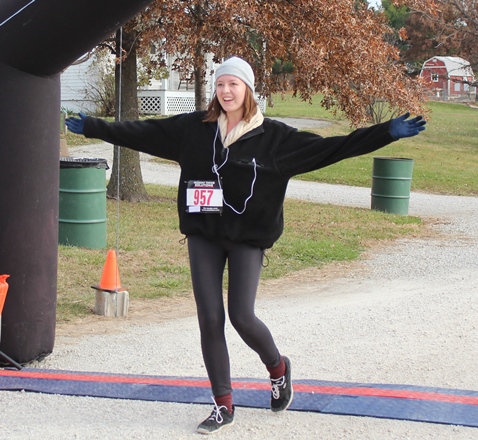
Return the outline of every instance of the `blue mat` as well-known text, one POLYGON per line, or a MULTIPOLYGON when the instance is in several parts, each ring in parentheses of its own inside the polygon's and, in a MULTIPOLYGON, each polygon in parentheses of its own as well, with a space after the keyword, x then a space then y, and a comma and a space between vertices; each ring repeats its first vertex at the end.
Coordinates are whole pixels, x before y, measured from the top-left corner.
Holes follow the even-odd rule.
MULTIPOLYGON (((363 416, 478 427, 478 391, 399 385, 389 385, 335 382, 312 380, 294 380, 294 400, 289 410, 317 412, 333 414, 363 416)), ((0 390, 22 390, 32 392, 67 395, 184 403, 211 404, 211 394, 209 381, 201 378, 191 378, 147 376, 32 369, 18 370, 0 370, 0 390)), ((256 408, 269 408, 270 386, 268 380, 248 379, 236 379, 233 383, 235 405, 256 408)))

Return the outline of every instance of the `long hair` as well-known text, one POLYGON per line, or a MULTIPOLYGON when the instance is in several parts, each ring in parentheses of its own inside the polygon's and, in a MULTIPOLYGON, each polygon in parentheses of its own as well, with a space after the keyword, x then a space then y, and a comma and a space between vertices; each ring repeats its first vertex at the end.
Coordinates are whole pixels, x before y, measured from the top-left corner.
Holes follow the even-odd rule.
MULTIPOLYGON (((255 100, 254 95, 252 91, 249 87, 246 87, 245 97, 244 102, 244 116, 243 118, 245 122, 249 122, 256 113, 257 111, 257 103, 255 100)), ((203 120, 205 122, 216 122, 220 116, 221 112, 224 112, 217 97, 215 92, 213 98, 209 104, 207 110, 205 117, 203 120)))

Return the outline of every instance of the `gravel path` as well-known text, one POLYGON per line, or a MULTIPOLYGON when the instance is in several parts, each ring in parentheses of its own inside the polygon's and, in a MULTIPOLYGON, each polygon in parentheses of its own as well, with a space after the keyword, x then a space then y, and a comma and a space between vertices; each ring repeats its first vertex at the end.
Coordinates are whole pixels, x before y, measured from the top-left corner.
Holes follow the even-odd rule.
MULTIPOLYGON (((434 219, 430 239, 408 238, 369 252, 357 263, 338 266, 335 275, 329 276, 319 271, 305 273, 303 278, 285 286, 277 285, 278 295, 258 295, 257 314, 269 325, 282 352, 292 358, 294 378, 389 384, 389 383, 478 390, 476 375, 478 296, 478 197, 434 196, 412 192, 410 203, 410 214, 434 219)), ((196 426, 211 410, 211 406, 56 396, 19 392, 0 392, 0 439, 48 438, 53 439, 135 439, 158 438, 183 439, 200 438, 194 431, 196 426)), ((55 352, 40 364, 39 368, 175 376, 205 376, 199 346, 197 319, 193 316, 141 325, 125 320, 121 320, 121 331, 111 332, 98 328, 94 335, 72 336, 64 332, 57 338, 55 352)), ((266 410, 238 408, 235 426, 214 435, 218 439, 418 439, 478 439, 478 432, 475 428, 362 417, 354 417, 290 411, 283 414, 274 414, 266 410)), ((287 195, 313 201, 363 207, 370 207, 370 189, 292 181, 287 195)), ((248 349, 228 324, 227 329, 233 375, 237 377, 267 378, 255 354, 248 349)), ((177 167, 160 165, 143 156, 142 169, 144 182, 177 184, 177 167)), ((101 145, 70 149, 71 156, 108 158, 111 147, 101 145)))

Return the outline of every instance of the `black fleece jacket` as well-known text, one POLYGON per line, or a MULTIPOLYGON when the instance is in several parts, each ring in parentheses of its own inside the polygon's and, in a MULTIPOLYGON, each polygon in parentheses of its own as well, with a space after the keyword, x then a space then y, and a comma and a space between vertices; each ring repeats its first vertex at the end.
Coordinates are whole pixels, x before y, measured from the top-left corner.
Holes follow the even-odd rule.
POLYGON ((223 146, 215 123, 203 123, 204 112, 194 112, 163 119, 155 119, 143 121, 109 123, 100 119, 89 117, 85 120, 84 133, 86 137, 95 138, 177 162, 181 168, 177 202, 181 232, 186 235, 200 234, 210 239, 228 239, 234 242, 241 242, 265 249, 271 247, 283 232, 283 203, 289 179, 296 175, 325 167, 344 159, 372 152, 394 141, 389 132, 389 122, 356 130, 349 135, 325 138, 309 132, 301 132, 283 123, 266 118, 261 126, 248 132, 230 146, 226 161, 226 150, 223 146), (222 214, 199 214, 186 212, 186 182, 192 180, 218 180, 212 169, 214 163, 218 165, 225 164, 219 169, 225 202, 241 212, 250 193, 254 175, 254 161, 256 165, 257 176, 253 189, 253 195, 247 203, 245 211, 240 215, 225 205, 222 214))

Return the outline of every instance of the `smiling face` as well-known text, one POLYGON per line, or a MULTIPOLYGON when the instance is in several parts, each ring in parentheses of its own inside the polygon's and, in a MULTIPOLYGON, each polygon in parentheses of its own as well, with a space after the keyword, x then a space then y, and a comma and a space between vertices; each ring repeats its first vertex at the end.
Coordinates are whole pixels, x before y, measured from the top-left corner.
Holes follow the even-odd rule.
POLYGON ((247 85, 240 79, 231 75, 221 75, 216 82, 216 95, 223 110, 227 113, 228 117, 234 116, 242 118, 244 114, 244 103, 247 85))

